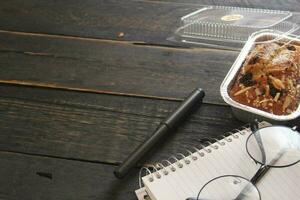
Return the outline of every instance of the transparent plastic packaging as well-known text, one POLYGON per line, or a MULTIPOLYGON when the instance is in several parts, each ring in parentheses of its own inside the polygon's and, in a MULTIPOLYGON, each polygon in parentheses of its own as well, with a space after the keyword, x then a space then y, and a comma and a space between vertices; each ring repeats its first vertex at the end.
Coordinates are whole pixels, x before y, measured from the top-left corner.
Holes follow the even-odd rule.
POLYGON ((193 44, 202 44, 214 46, 241 48, 248 39, 251 34, 255 32, 267 29, 284 33, 290 33, 299 28, 297 24, 293 22, 293 13, 288 11, 246 8, 217 6, 206 6, 196 11, 184 16, 180 20, 180 27, 176 30, 172 40, 178 42, 193 44))

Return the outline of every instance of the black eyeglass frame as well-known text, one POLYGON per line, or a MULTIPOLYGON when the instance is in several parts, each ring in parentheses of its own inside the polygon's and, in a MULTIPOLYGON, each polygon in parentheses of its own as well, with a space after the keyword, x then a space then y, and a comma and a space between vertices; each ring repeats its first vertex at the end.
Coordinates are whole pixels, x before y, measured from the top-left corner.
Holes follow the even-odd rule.
MULTIPOLYGON (((289 167, 298 163, 299 161, 300 163, 300 157, 298 161, 296 161, 293 163, 287 165, 277 166, 272 166, 267 164, 261 163, 263 162, 258 161, 253 157, 249 151, 248 144, 247 146, 248 142, 248 141, 252 135, 253 135, 257 132, 252 132, 248 137, 246 141, 246 149, 247 153, 251 158, 251 159, 260 164, 263 166, 266 166, 274 168, 282 168, 289 167)), ((298 131, 296 129, 296 127, 291 128, 286 126, 280 125, 274 125, 272 126, 264 127, 257 130, 258 131, 268 128, 273 127, 282 127, 290 129, 294 131, 298 131)))
MULTIPOLYGON (((300 157, 299 160, 287 165, 281 166, 273 166, 265 164, 256 160, 250 153, 247 145, 250 138, 254 135, 254 136, 258 143, 261 151, 262 153, 263 160, 265 160, 265 153, 264 148, 261 142, 260 138, 255 137, 257 132, 263 129, 273 127, 282 127, 296 131, 297 127, 295 127, 291 128, 286 126, 278 125, 269 126, 261 128, 258 128, 258 124, 257 119, 255 122, 250 124, 250 128, 252 132, 248 137, 246 141, 246 149, 247 153, 250 157, 252 160, 261 165, 260 167, 253 176, 250 180, 244 177, 236 175, 224 175, 216 177, 204 184, 198 193, 196 200, 202 200, 199 197, 204 188, 210 183, 215 180, 224 177, 234 177, 241 178, 247 181, 254 186, 257 191, 259 196, 259 200, 261 200, 261 195, 259 190, 256 185, 256 184, 266 173, 270 168, 282 168, 289 167, 296 164, 300 161, 300 157)), ((196 198, 187 198, 187 200, 193 200, 196 198)), ((235 200, 238 200, 238 196, 237 199, 235 200)))
POLYGON ((238 175, 221 175, 223 176, 219 176, 214 178, 209 181, 204 185, 203 186, 198 193, 196 200, 202 200, 200 199, 199 198, 199 197, 202 191, 207 185, 216 180, 221 178, 228 177, 232 177, 239 178, 243 179, 247 181, 251 184, 252 184, 253 188, 254 186, 257 192, 258 192, 259 200, 261 200, 261 195, 259 190, 256 185, 250 182, 251 181, 246 178, 238 175))

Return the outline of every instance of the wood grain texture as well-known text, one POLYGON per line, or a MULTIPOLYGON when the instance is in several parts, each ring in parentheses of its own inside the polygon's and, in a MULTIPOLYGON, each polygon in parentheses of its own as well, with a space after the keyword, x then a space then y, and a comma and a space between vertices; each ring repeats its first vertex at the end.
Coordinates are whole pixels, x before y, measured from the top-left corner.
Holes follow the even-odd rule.
MULTIPOLYGON (((0 110, 1 114, 0 129, 0 150, 22 152, 27 153, 109 163, 119 163, 154 131, 158 125, 180 102, 116 96, 112 95, 98 95, 90 93, 83 94, 81 93, 31 88, 0 86, 0 110)), ((229 107, 204 104, 173 134, 168 137, 167 142, 162 143, 158 149, 152 153, 152 157, 146 160, 150 162, 168 158, 172 154, 198 144, 200 138, 217 137, 242 124, 232 117, 229 107)))
POLYGON ((214 5, 241 6, 248 7, 278 9, 285 10, 300 11, 300 1, 294 0, 281 1, 277 0, 254 1, 244 0, 240 1, 236 0, 224 1, 192 0, 184 1, 176 0, 172 0, 161 3, 160 1, 133 1, 101 0, 75 1, 63 2, 51 0, 43 2, 36 0, 27 1, 17 0, 0 1, 0 18, 6 20, 1 20, 0 25, 0 29, 7 30, 14 30, 27 32, 44 33, 63 35, 71 35, 75 36, 121 40, 139 41, 158 44, 170 44, 166 40, 178 26, 180 17, 185 15, 200 7, 196 5, 182 3, 192 3, 214 5), (120 37, 121 32, 124 36, 120 37))
POLYGON ((106 0, 71 1, 67 2, 53 1, 54 0, 42 2, 35 0, 29 1, 13 0, 9 2, 0 1, 0 18, 7 19, 0 22, 0 29, 7 30, 14 30, 28 32, 47 33, 51 34, 79 36, 83 37, 100 38, 123 40, 140 41, 154 43, 162 43, 166 42, 166 38, 174 31, 179 17, 195 10, 194 7, 174 4, 160 5, 150 2, 106 0), (120 32, 125 35, 120 37, 120 32))
MULTIPOLYGON (((12 0, 0 2, 0 51, 0 199, 17 200, 53 200, 94 200, 111 199, 130 200, 135 199, 134 191, 137 187, 137 168, 123 181, 114 179, 112 172, 115 166, 119 163, 151 134, 162 120, 179 105, 181 100, 195 87, 203 87, 206 92, 205 102, 186 122, 155 149, 140 164, 168 159, 170 155, 199 144, 200 138, 219 137, 224 133, 238 127, 243 124, 231 116, 230 107, 224 105, 219 93, 219 86, 239 52, 201 48, 197 49, 178 47, 166 40, 173 32, 178 25, 178 18, 200 7, 193 4, 185 5, 176 0, 169 2, 145 0, 139 1, 96 0, 78 1, 64 1, 12 0)), ((239 1, 227 1, 187 0, 186 3, 212 4, 294 10, 300 10, 299 2, 295 0, 239 1)))
POLYGON ((183 99, 190 91, 196 87, 201 87, 205 90, 206 94, 205 102, 220 104, 224 104, 219 92, 220 85, 232 64, 237 56, 238 52, 230 51, 216 50, 201 48, 194 49, 159 47, 140 45, 136 45, 126 42, 115 42, 102 40, 84 39, 69 37, 62 37, 58 36, 54 37, 47 35, 32 35, 0 31, 0 82, 9 82, 23 84, 38 85, 92 91, 101 93, 102 91, 120 93, 126 93, 139 96, 148 96, 160 98, 179 99, 183 99))
POLYGON ((257 0, 228 0, 224 1, 216 0, 183 0, 185 1, 179 0, 147 0, 147 1, 155 3, 159 3, 168 4, 172 3, 187 4, 192 4, 211 5, 232 6, 238 7, 259 8, 266 9, 285 10, 299 12, 300 8, 300 1, 298 0, 287 0, 283 1, 279 0, 263 0, 265 1, 257 0))
POLYGON ((138 188, 138 179, 137 175, 138 170, 133 171, 125 180, 117 180, 113 175, 114 166, 108 165, 59 159, 25 155, 13 153, 0 152, 0 200, 7 200, 78 200, 103 200, 107 199, 120 200, 136 200, 134 190, 138 188), (43 174, 51 174, 52 178, 51 179, 40 175, 43 174))

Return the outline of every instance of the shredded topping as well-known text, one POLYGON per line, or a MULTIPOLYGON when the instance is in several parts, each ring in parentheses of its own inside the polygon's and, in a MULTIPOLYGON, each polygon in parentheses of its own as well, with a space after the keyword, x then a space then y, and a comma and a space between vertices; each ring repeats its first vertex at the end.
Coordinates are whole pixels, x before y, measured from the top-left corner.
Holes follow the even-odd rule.
POLYGON ((300 89, 300 46, 291 43, 287 45, 285 45, 279 42, 273 42, 275 43, 261 44, 255 46, 248 55, 241 69, 236 77, 235 81, 230 91, 230 96, 236 101, 243 104, 269 112, 278 115, 286 115, 295 111, 299 105, 300 97, 299 91, 300 89))

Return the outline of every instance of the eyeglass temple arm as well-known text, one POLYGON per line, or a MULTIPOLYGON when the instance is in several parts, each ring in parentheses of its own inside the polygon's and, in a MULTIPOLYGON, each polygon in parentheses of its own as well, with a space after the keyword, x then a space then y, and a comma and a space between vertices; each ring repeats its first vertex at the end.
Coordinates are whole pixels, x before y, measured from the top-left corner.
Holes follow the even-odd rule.
MULTIPOLYGON (((250 182, 254 185, 263 177, 270 168, 269 166, 265 165, 263 165, 263 167, 262 165, 251 179, 250 182)), ((244 198, 244 194, 248 189, 250 187, 250 183, 246 185, 241 192, 234 200, 242 200, 244 198)), ((270 162, 274 163, 282 156, 283 152, 281 152, 279 156, 278 156, 274 159, 270 162)))
MULTIPOLYGON (((264 164, 266 161, 266 156, 265 152, 260 135, 258 134, 254 134, 258 129, 258 121, 256 120, 250 124, 250 128, 256 139, 259 145, 259 147, 262 153, 262 160, 264 164)), ((251 179, 250 181, 252 184, 256 184, 266 173, 270 168, 268 165, 262 165, 251 179)), ((284 153, 284 151, 282 151, 277 154, 277 156, 268 164, 271 165, 272 165, 276 163, 284 153)), ((192 197, 190 197, 185 200, 208 200, 206 199, 199 199, 192 197)), ((242 192, 234 199, 237 200, 242 199, 242 192)), ((296 130, 296 127, 295 128, 296 130)))
MULTIPOLYGON (((259 168, 255 174, 251 179, 250 182, 255 185, 266 173, 270 168, 270 166, 275 164, 281 157, 284 153, 284 151, 280 151, 276 156, 274 159, 272 159, 268 165, 263 165, 259 168)), ((259 145, 259 147, 262 153, 262 160, 264 164, 266 161, 266 156, 265 152, 260 135, 258 134, 254 134, 258 129, 258 122, 256 119, 254 122, 250 124, 251 131, 252 131, 259 145)), ((234 199, 237 200, 242 200, 243 198, 243 192, 248 189, 247 186, 242 190, 242 192, 234 199)))
MULTIPOLYGON (((281 158, 285 151, 283 150, 278 153, 275 158, 271 160, 272 161, 268 165, 264 165, 260 167, 253 177, 251 178, 250 182, 255 185, 266 173, 270 168, 271 167, 269 165, 271 165, 273 165, 281 158)), ((244 197, 244 193, 248 188, 248 184, 234 200, 242 200, 244 197)), ((190 197, 185 200, 209 200, 207 199, 199 199, 192 197, 190 197)))
POLYGON ((270 167, 266 165, 263 165, 263 167, 262 165, 251 179, 250 182, 254 184, 255 185, 266 173, 269 169, 270 167))
POLYGON ((256 119, 251 123, 250 124, 250 128, 252 132, 253 135, 254 133, 254 136, 257 142, 262 154, 262 163, 265 163, 266 161, 266 156, 264 147, 262 141, 260 134, 255 134, 258 130, 259 129, 258 125, 259 123, 257 119, 256 119))
POLYGON ((268 165, 264 165, 261 167, 259 169, 251 179, 251 183, 256 184, 265 174, 270 168, 270 166, 274 165, 277 161, 281 158, 285 151, 283 150, 279 152, 274 159, 272 159, 268 165))

